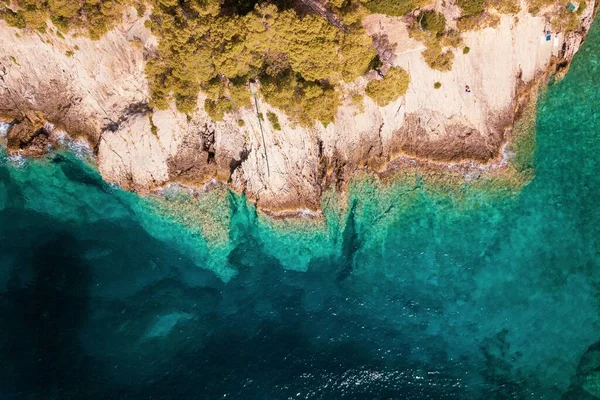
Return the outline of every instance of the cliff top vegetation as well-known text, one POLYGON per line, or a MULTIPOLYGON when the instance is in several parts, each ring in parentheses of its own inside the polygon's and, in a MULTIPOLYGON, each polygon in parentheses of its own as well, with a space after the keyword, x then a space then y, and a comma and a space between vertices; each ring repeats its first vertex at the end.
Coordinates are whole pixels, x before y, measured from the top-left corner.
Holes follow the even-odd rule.
MULTIPOLYGON (((260 93, 272 106, 280 108, 295 122, 310 126, 316 119, 326 124, 332 121, 340 103, 343 82, 352 82, 376 66, 377 53, 361 22, 366 14, 375 13, 406 17, 411 36, 427 44, 423 56, 431 68, 443 71, 451 69, 455 51, 462 45, 460 31, 479 28, 494 24, 498 13, 517 13, 520 9, 520 0, 455 0, 463 14, 457 22, 458 31, 450 29, 443 13, 434 10, 429 0, 258 0, 0 0, 0 17, 12 26, 45 31, 49 19, 60 32, 84 35, 97 39, 114 27, 127 7, 135 6, 142 16, 149 5, 151 12, 147 25, 159 39, 158 49, 148 61, 146 71, 150 83, 152 108, 163 109, 173 100, 180 111, 190 113, 197 109, 199 93, 205 94, 204 108, 214 120, 220 120, 229 112, 251 105, 250 83, 257 83, 260 93)), ((380 104, 389 103, 405 93, 409 80, 406 70, 390 69, 391 76, 370 83, 365 92, 380 104)), ((529 11, 536 12, 553 2, 549 0, 529 0, 529 11)), ((567 27, 571 26, 573 17, 565 12, 564 20, 567 27)))

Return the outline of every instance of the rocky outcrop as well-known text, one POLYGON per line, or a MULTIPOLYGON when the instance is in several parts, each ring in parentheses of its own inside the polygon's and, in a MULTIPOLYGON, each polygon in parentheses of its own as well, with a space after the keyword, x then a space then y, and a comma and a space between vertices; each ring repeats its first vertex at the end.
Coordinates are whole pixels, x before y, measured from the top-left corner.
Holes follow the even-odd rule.
POLYGON ((401 19, 377 15, 367 16, 363 23, 385 61, 408 70, 412 79, 407 94, 386 107, 380 107, 367 97, 358 102, 352 94, 363 93, 368 80, 376 78, 376 72, 345 86, 345 99, 332 124, 325 126, 319 123, 307 128, 293 124, 283 113, 267 104, 259 96, 256 102, 260 113, 274 112, 279 117, 280 127, 274 127, 265 117, 261 127, 254 107, 226 115, 222 122, 213 122, 201 107, 189 116, 174 110, 156 111, 148 108, 148 87, 144 73, 145 61, 155 50, 157 42, 133 9, 126 14, 122 25, 95 42, 81 37, 60 37, 55 33, 22 32, 0 23, 0 116, 16 121, 8 135, 8 150, 32 156, 40 155, 52 140, 43 125, 48 122, 75 137, 85 137, 94 151, 99 169, 105 180, 145 193, 172 181, 198 187, 214 178, 227 183, 236 191, 244 191, 265 210, 319 209, 322 190, 332 185, 342 190, 358 168, 379 171, 398 157, 416 157, 440 163, 495 162, 515 117, 515 104, 520 89, 557 64, 569 62, 585 37, 594 11, 590 1, 580 30, 569 35, 553 34, 551 42, 544 39, 546 20, 523 11, 517 16, 502 15, 498 27, 464 34, 469 53, 456 49, 453 69, 449 72, 432 71, 421 57, 423 45, 409 37, 405 23, 401 19))

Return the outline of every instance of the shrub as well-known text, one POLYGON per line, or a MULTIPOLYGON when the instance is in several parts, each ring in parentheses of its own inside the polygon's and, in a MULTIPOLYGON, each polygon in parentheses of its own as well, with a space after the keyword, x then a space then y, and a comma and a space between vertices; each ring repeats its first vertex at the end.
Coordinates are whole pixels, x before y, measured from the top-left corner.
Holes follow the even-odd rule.
POLYGON ((556 0, 528 0, 528 11, 532 14, 536 14, 542 7, 553 4, 556 0))
POLYGON ((316 119, 326 125, 333 121, 338 107, 340 103, 340 97, 338 92, 331 86, 309 82, 299 79, 293 75, 288 73, 276 79, 267 77, 261 80, 261 92, 269 104, 282 110, 294 121, 306 126, 312 125, 316 119))
POLYGON ((273 127, 274 130, 277 131, 281 130, 281 126, 279 122, 278 117, 275 113, 268 111, 267 114, 267 118, 270 122, 273 127))
POLYGON ((487 0, 486 5, 487 9, 492 8, 501 13, 506 14, 517 14, 521 9, 519 0, 487 0))
POLYGON ((457 3, 459 7, 463 10, 463 16, 470 16, 479 14, 483 12, 485 8, 485 0, 458 0, 457 3))
POLYGON ((435 82, 434 84, 434 88, 437 89, 441 88, 442 84, 439 82, 435 82))
POLYGON ((420 18, 420 24, 422 28, 431 32, 438 36, 444 33, 446 26, 446 20, 444 15, 440 13, 433 11, 425 11, 420 18))
POLYGON ((351 103, 356 107, 358 112, 360 113, 364 112, 364 96, 357 92, 355 92, 351 94, 351 103))
POLYGON ((367 0, 364 4, 367 9, 372 13, 385 14, 391 16, 403 16, 413 10, 429 3, 429 0, 367 0))
POLYGON ((152 105, 159 108, 167 107, 169 98, 174 97, 180 111, 179 99, 189 100, 201 88, 209 93, 205 106, 212 118, 222 118, 223 114, 244 106, 245 102, 238 99, 232 88, 245 86, 249 80, 259 80, 262 84, 262 94, 271 104, 282 109, 300 123, 311 125, 316 118, 324 123, 331 122, 339 104, 339 97, 332 84, 342 81, 352 81, 365 73, 376 54, 371 41, 359 23, 346 32, 329 24, 325 18, 309 14, 300 19, 294 10, 279 11, 275 5, 259 5, 245 15, 233 15, 221 12, 219 0, 204 0, 211 7, 197 6, 195 2, 153 0, 152 32, 160 38, 157 57, 149 61, 146 70, 152 90, 152 105), (217 76, 229 86, 229 93, 211 93, 210 85, 217 76))
POLYGON ((478 15, 468 16, 462 17, 458 19, 457 23, 457 27, 461 32, 468 31, 474 31, 483 29, 489 27, 494 27, 498 26, 501 18, 497 15, 484 12, 478 15))
POLYGON ((424 59, 430 67, 430 68, 441 71, 451 71, 454 58, 454 53, 450 50, 443 50, 439 44, 431 44, 422 54, 424 59))
POLYGON ((153 119, 151 114, 149 117, 149 119, 151 132, 154 136, 158 137, 158 129, 156 125, 154 124, 153 119))
POLYGON ((384 78, 380 80, 374 80, 369 82, 366 88, 366 94, 370 97, 380 106, 385 106, 394 101, 405 94, 408 88, 410 81, 410 76, 404 69, 396 67, 391 67, 387 72, 384 78))
POLYGON ((20 28, 29 28, 44 32, 46 28, 47 20, 50 19, 57 28, 64 32, 71 30, 78 30, 84 32, 93 39, 98 39, 105 33, 116 25, 121 19, 121 14, 129 4, 137 4, 137 0, 86 0, 82 1, 66 0, 13 0, 11 3, 16 12, 7 7, 4 2, 0 3, 0 18, 4 19, 9 25, 20 28))
POLYGON ((468 54, 470 52, 470 48, 467 46, 466 45, 463 49, 463 54, 468 54))

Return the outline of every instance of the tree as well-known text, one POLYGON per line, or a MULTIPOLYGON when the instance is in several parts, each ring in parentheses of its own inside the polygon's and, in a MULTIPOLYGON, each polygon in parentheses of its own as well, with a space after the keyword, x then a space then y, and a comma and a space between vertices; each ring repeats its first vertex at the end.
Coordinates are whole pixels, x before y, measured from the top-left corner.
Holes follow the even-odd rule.
POLYGON ((383 79, 370 81, 367 86, 366 90, 366 94, 370 97, 380 106, 386 106, 400 97, 406 94, 410 81, 410 76, 404 69, 397 67, 392 67, 387 72, 383 79))

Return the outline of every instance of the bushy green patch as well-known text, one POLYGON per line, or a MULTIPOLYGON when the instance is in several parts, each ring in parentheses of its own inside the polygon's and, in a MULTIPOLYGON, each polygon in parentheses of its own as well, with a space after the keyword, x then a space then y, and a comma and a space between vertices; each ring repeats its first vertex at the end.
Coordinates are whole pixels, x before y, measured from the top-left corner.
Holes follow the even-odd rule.
POLYGON ((427 0, 368 0, 364 2, 365 7, 372 13, 386 14, 392 16, 403 16, 415 9, 427 4, 431 2, 427 0))
POLYGON ((299 123, 312 124, 316 118, 327 124, 337 109, 337 94, 333 88, 341 81, 352 81, 365 73, 376 54, 370 39, 358 22, 346 32, 330 24, 325 18, 315 15, 298 16, 294 10, 280 10, 274 5, 258 5, 245 15, 223 13, 219 0, 207 0, 203 3, 162 0, 153 0, 152 30, 160 39, 157 56, 149 61, 146 71, 150 81, 153 107, 165 108, 170 98, 175 98, 179 110, 188 113, 200 90, 209 92, 205 107, 212 118, 221 119, 225 113, 247 105, 231 92, 243 87, 247 93, 246 84, 252 80, 260 81, 263 95, 273 105, 284 110, 299 123), (216 92, 212 86, 216 79, 224 88, 216 92), (317 109, 326 106, 335 108, 331 110, 317 109))
POLYGON ((501 13, 506 14, 517 14, 521 9, 519 0, 486 0, 486 8, 492 8, 501 13))
POLYGON ((267 111, 267 118, 270 122, 273 127, 274 130, 277 131, 281 130, 281 126, 279 122, 278 116, 274 113, 269 111, 268 113, 267 111))
POLYGON ((444 15, 440 13, 433 11, 426 11, 422 13, 419 19, 420 24, 423 29, 430 31, 437 36, 439 36, 443 34, 446 28, 446 20, 444 15))
POLYGON ((154 136, 158 137, 158 129, 156 125, 154 124, 153 119, 151 114, 149 117, 149 119, 151 132, 154 136))
MULTIPOLYGON (((426 48, 422 53, 423 58, 432 69, 443 71, 447 71, 451 70, 453 64, 454 56, 452 49, 462 45, 462 38, 458 32, 454 30, 445 31, 441 30, 441 25, 438 21, 438 30, 428 30, 424 28, 419 20, 414 20, 409 25, 409 36, 414 39, 426 44, 426 48)), ((437 18, 442 19, 431 14, 433 18, 437 18)), ((444 21, 444 28, 445 26, 445 18, 444 21)))
POLYGON ((461 32, 470 31, 475 31, 483 29, 490 27, 497 27, 500 21, 500 17, 498 15, 485 12, 478 14, 474 15, 470 15, 459 18, 457 22, 457 27, 461 32))
MULTIPOLYGON (((532 14, 537 14, 540 10, 542 7, 554 4, 556 0, 527 0, 528 7, 528 11, 532 14)), ((567 3, 561 0, 559 0, 560 3, 564 3, 565 7, 567 3)))
POLYGON ((392 67, 387 72, 384 78, 380 80, 374 80, 369 82, 366 89, 366 94, 370 97, 380 106, 385 106, 394 101, 405 94, 408 88, 410 81, 410 76, 403 68, 392 67))
POLYGON ((466 46, 463 49, 463 54, 468 54, 470 51, 470 47, 466 46))
POLYGON ((300 124, 307 126, 311 125, 317 120, 326 125, 333 121, 338 108, 340 104, 340 96, 338 91, 333 87, 302 80, 291 74, 287 74, 277 79, 266 78, 261 81, 262 86, 261 92, 269 104, 282 110, 290 117, 295 117, 300 124))
POLYGON ((476 15, 482 13, 485 9, 485 0, 457 0, 457 5, 461 8, 463 12, 463 16, 469 16, 476 15))
POLYGON ((580 21, 577 13, 572 11, 565 6, 561 7, 559 13, 555 14, 551 21, 551 25, 555 31, 564 32, 566 33, 574 31, 580 26, 580 21))
POLYGON ((358 112, 360 113, 364 112, 364 96, 357 92, 352 92, 351 95, 350 100, 351 98, 351 103, 355 106, 358 112))
POLYGON ((0 18, 4 19, 10 26, 21 28, 29 28, 45 32, 49 18, 59 30, 64 32, 76 30, 88 35, 93 39, 97 39, 117 24, 121 19, 121 15, 127 6, 138 2, 131 0, 17 0, 9 1, 3 0, 0 4, 0 18), (11 2, 11 8, 7 7, 11 2))
POLYGON ((424 59, 431 68, 436 70, 443 71, 450 71, 452 68, 454 57, 454 53, 449 49, 444 50, 440 44, 434 43, 429 46, 422 54, 424 59))
MULTIPOLYGON (((204 91, 207 96, 204 105, 205 110, 213 120, 218 121, 223 119, 225 113, 234 111, 240 108, 251 106, 251 94, 248 87, 244 85, 236 85, 232 83, 218 79, 213 79, 203 86, 204 91)), ((196 107, 197 92, 189 94, 189 100, 184 103, 178 103, 180 110, 187 113, 193 112, 196 107), (185 108, 181 108, 183 105, 185 108)))
POLYGON ((441 88, 442 84, 439 82, 435 82, 434 84, 434 88, 437 89, 441 88))

